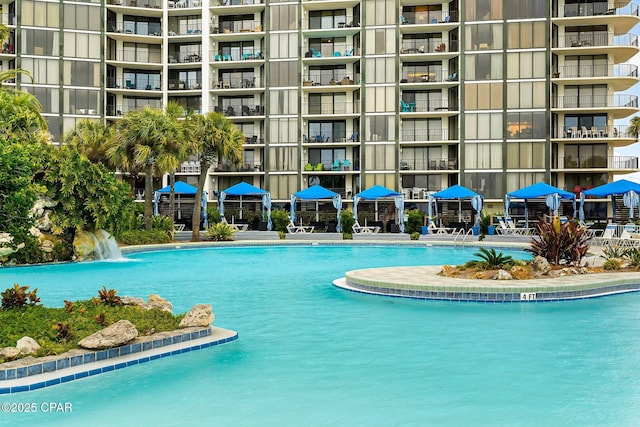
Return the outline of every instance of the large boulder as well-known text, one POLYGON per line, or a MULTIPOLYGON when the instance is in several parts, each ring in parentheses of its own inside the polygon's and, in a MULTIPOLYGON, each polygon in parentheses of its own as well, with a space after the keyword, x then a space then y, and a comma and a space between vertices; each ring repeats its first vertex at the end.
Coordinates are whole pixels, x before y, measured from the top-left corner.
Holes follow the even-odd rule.
POLYGON ((138 336, 138 332, 133 324, 127 320, 120 320, 112 325, 93 334, 81 340, 78 345, 83 348, 95 350, 115 347, 126 344, 138 336))
POLYGON ((39 344, 31 337, 25 336, 17 341, 16 348, 23 354, 27 355, 36 353, 41 348, 39 344))
POLYGON ((544 275, 548 274, 551 269, 551 267, 548 261, 548 260, 543 257, 539 256, 536 256, 532 262, 531 265, 534 272, 535 273, 542 275, 544 275))
POLYGON ((191 308, 191 309, 180 322, 179 328, 196 327, 206 327, 211 325, 214 320, 214 316, 211 304, 198 304, 191 308))
POLYGON ((172 304, 167 300, 161 297, 157 294, 151 294, 148 298, 147 303, 142 305, 143 309, 147 310, 155 308, 171 313, 172 311, 172 304))
POLYGON ((121 299, 122 305, 135 306, 143 306, 145 303, 143 299, 138 297, 126 296, 121 297, 121 299))
POLYGON ((76 260, 81 261, 87 259, 92 259, 96 249, 96 241, 94 237, 91 233, 85 231, 76 231, 75 236, 73 243, 74 254, 76 260))
POLYGON ((7 347, 3 348, 0 348, 0 358, 4 359, 5 361, 9 361, 14 359, 18 357, 20 354, 20 350, 19 350, 15 347, 7 347))

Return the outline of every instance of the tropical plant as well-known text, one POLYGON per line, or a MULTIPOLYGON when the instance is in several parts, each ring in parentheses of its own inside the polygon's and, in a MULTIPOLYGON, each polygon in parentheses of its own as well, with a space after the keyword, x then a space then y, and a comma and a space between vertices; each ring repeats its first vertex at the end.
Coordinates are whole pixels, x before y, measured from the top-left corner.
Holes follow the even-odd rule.
POLYGON ((627 248, 624 255, 628 259, 629 265, 635 269, 639 269, 640 267, 640 248, 634 247, 630 248, 627 248))
POLYGON ((640 116, 634 116, 634 117, 630 119, 630 122, 628 130, 629 134, 636 138, 638 138, 640 131, 640 116))
POLYGON ((587 254, 589 247, 589 236, 585 233, 586 228, 580 225, 575 221, 569 221, 562 224, 559 218, 555 217, 550 222, 540 221, 538 225, 538 235, 532 237, 531 246, 525 250, 532 253, 535 256, 541 256, 546 259, 550 264, 557 265, 564 263, 571 265, 580 265, 582 258, 587 254))
POLYGON ((418 232, 414 232, 410 234, 410 239, 413 240, 419 240, 420 236, 420 233, 418 232))
POLYGON ((115 306, 122 305, 121 297, 117 295, 117 290, 113 289, 107 289, 104 285, 101 290, 98 291, 98 297, 103 305, 114 307, 115 306))
POLYGON ((271 213, 271 217, 273 230, 280 232, 287 232, 286 228, 289 222, 289 213, 283 209, 279 208, 274 208, 271 213))
POLYGON ((485 248, 481 248, 473 255, 480 258, 479 260, 470 260, 463 266, 485 270, 505 267, 513 262, 512 256, 505 255, 501 252, 497 252, 494 248, 487 249, 485 248))
POLYGON ((355 219, 352 211, 348 209, 340 211, 340 223, 342 231, 343 237, 346 239, 352 235, 353 227, 355 223, 355 219))
POLYGON ((620 260, 612 258, 605 261, 603 265, 604 270, 618 270, 621 268, 622 264, 620 260))
POLYGON ((71 326, 68 322, 55 322, 52 326, 52 330, 56 331, 55 340, 59 342, 67 342, 73 339, 73 335, 72 331, 71 326))
MULTIPOLYGON (((211 112, 205 115, 195 114, 189 114, 185 121, 185 133, 188 139, 195 147, 194 151, 199 153, 200 171, 195 199, 197 201, 201 200, 210 166, 223 157, 229 161, 237 163, 241 161, 243 152, 244 134, 226 117, 220 113, 211 112)), ((201 209, 200 203, 195 203, 194 208, 192 227, 192 241, 199 241, 201 209)))
POLYGON ((144 221, 146 230, 152 230, 153 202, 153 176, 175 170, 179 164, 179 160, 176 154, 176 147, 183 136, 181 126, 178 122, 175 110, 168 107, 167 112, 149 107, 143 109, 131 111, 117 122, 113 138, 108 142, 106 153, 111 162, 127 171, 143 170, 145 175, 145 182, 144 221))
POLYGON ((100 163, 106 166, 110 165, 106 152, 107 144, 112 137, 112 127, 100 121, 84 119, 77 122, 76 127, 68 131, 64 136, 64 143, 74 148, 80 153, 88 158, 93 163, 100 163))
POLYGON ((424 223, 424 213, 417 209, 412 209, 408 211, 408 215, 407 222, 405 226, 405 232, 411 234, 415 232, 420 233, 422 227, 424 223))
POLYGON ((215 224, 221 222, 221 216, 217 208, 215 207, 207 207, 206 212, 207 210, 207 216, 209 224, 215 224))
POLYGON ((15 282, 13 288, 8 288, 3 292, 1 294, 2 300, 1 304, 3 309, 5 310, 17 308, 23 308, 27 306, 34 306, 41 301, 37 294, 37 288, 29 292, 29 286, 21 286, 15 282))
POLYGON ((166 233, 173 240, 174 228, 174 221, 170 217, 163 215, 157 215, 153 217, 152 225, 153 231, 162 231, 166 233))
POLYGON ((215 241, 229 241, 234 240, 235 236, 235 232, 234 228, 230 225, 224 222, 220 222, 212 225, 207 229, 206 234, 210 238, 215 241))

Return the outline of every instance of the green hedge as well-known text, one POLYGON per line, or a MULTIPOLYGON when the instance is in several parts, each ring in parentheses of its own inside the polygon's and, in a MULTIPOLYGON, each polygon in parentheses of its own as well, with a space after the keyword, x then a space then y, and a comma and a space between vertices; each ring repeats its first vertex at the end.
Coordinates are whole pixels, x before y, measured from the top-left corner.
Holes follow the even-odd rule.
POLYGON ((117 240, 120 244, 129 245, 157 244, 170 243, 171 239, 165 230, 154 230, 150 231, 142 230, 130 230, 121 233, 117 240))

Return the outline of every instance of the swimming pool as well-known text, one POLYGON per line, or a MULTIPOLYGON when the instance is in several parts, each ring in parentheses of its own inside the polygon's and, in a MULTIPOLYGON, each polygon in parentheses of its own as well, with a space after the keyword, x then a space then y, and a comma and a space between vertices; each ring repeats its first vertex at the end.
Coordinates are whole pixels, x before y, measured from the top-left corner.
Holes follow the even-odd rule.
POLYGON ((156 292, 173 302, 175 313, 187 311, 194 303, 212 303, 216 317, 214 325, 239 331, 238 341, 28 393, 0 396, 3 402, 72 402, 73 413, 1 414, 0 424, 89 425, 217 425, 221 426, 344 425, 386 426, 391 425, 631 425, 640 423, 640 341, 636 332, 640 321, 640 293, 561 303, 495 305, 406 300, 362 295, 336 289, 330 282, 348 270, 378 266, 458 263, 473 256, 475 249, 353 246, 300 246, 292 247, 258 247, 168 251, 128 255, 132 262, 92 263, 0 269, 2 289, 16 282, 38 288, 44 304, 61 306, 64 299, 87 299, 104 285, 118 289, 121 295, 144 296, 156 292))

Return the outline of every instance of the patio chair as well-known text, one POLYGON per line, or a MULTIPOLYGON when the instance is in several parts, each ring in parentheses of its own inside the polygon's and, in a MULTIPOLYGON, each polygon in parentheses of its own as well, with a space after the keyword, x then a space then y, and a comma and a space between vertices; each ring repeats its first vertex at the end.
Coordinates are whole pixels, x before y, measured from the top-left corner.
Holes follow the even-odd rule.
POLYGON ((411 24, 411 23, 404 15, 400 15, 400 23, 403 25, 411 24))
POLYGON ((617 224, 613 223, 606 224, 606 226, 601 236, 593 237, 593 244, 595 245, 602 246, 606 246, 610 244, 615 237, 615 235, 617 228, 617 224))
POLYGON ((311 53, 313 57, 322 57, 322 53, 314 49, 315 48, 310 48, 311 53))
POLYGON ((534 228, 520 227, 517 226, 511 217, 506 217, 508 218, 505 218, 506 225, 516 234, 521 235, 530 235, 534 233, 534 228))
POLYGON ((316 165, 314 170, 317 171, 323 171, 323 162, 322 164, 321 162, 316 165))
POLYGON ((500 234, 505 235, 510 234, 514 234, 514 233, 513 229, 508 226, 505 222, 502 217, 497 217, 498 222, 498 226, 495 230, 500 234))
POLYGON ((342 164, 340 160, 339 159, 335 159, 332 165, 332 171, 340 171, 341 169, 341 164, 342 164))
POLYGON ((350 170, 351 164, 350 160, 349 159, 345 159, 342 163, 342 169, 346 171, 350 170))

